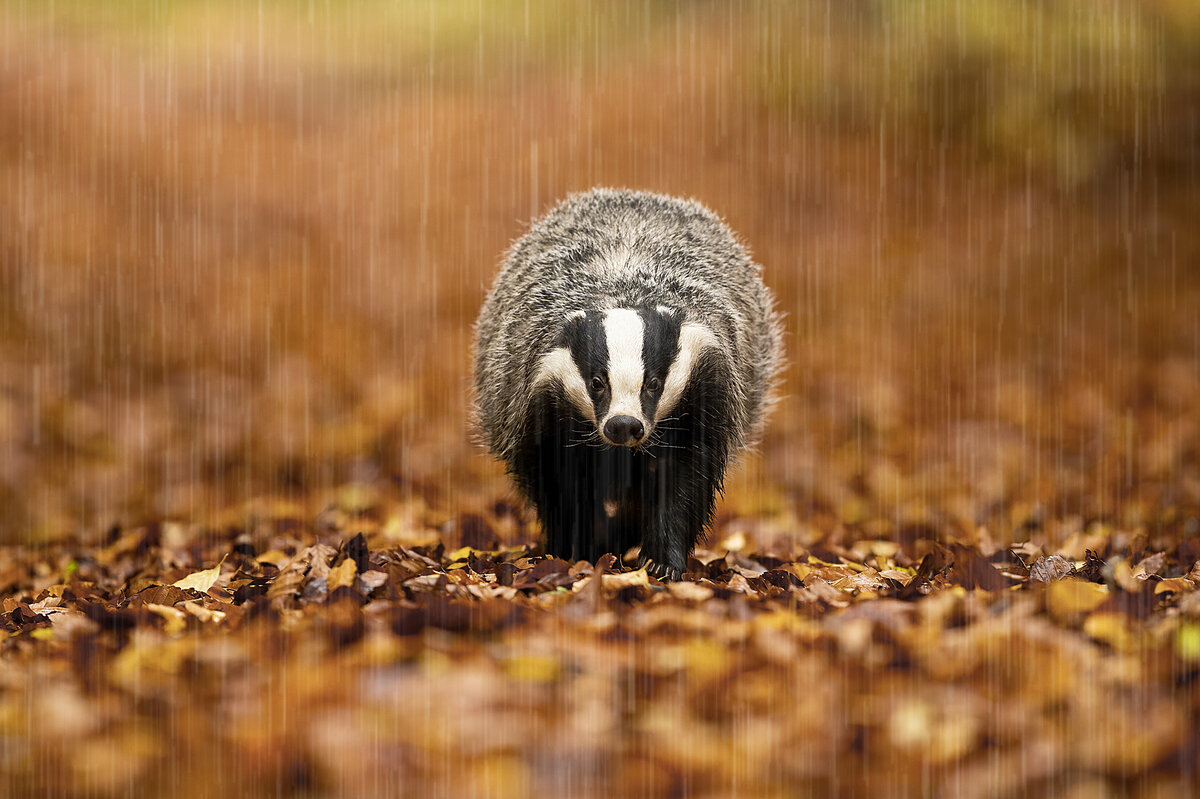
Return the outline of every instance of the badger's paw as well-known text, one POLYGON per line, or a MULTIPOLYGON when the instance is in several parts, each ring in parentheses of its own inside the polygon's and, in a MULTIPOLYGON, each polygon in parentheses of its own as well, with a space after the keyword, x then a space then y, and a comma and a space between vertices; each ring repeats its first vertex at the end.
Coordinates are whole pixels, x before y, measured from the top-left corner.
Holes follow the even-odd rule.
POLYGON ((645 568, 648 574, 655 577, 664 582, 679 581, 682 577, 682 569, 674 567, 658 562, 647 556, 641 555, 638 560, 638 568, 645 568))

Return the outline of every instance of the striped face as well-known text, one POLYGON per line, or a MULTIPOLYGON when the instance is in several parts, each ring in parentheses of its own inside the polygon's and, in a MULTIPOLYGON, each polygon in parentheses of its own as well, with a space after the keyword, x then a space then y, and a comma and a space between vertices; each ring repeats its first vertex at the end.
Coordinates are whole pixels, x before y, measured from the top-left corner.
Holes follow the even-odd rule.
POLYGON ((564 395, 582 415, 595 423, 598 436, 612 446, 640 446, 652 435, 655 424, 671 413, 686 387, 693 362, 706 347, 717 345, 709 328, 694 322, 684 322, 680 312, 660 306, 653 308, 622 308, 574 313, 568 317, 554 349, 542 358, 534 387, 549 382, 560 384, 564 395))

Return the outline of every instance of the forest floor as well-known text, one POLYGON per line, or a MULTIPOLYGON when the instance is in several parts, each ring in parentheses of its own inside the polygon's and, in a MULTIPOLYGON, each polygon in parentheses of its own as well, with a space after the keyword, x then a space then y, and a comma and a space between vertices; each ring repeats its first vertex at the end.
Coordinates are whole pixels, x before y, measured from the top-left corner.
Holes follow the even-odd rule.
POLYGON ((506 503, 433 526, 428 508, 352 490, 314 520, 285 505, 260 505, 219 531, 166 522, 110 531, 100 545, 0 550, 5 639, 0 646, 2 768, 8 796, 645 796, 908 796, 1182 797, 1194 790, 1200 753, 1200 545, 1194 536, 1165 551, 1152 549, 1145 535, 1096 527, 1050 552, 1034 543, 1002 549, 984 533, 968 545, 912 530, 901 540, 826 541, 796 550, 754 549, 755 529, 738 530, 696 552, 685 581, 667 585, 605 557, 596 565, 537 556, 520 516, 506 503))
POLYGON ((354 34, 280 4, 226 4, 221 18, 83 1, 55 5, 95 18, 45 21, 27 4, 5 4, 0 37, 0 776, 3 796, 830 797, 1183 797, 1200 795, 1200 238, 1196 180, 1122 166, 1071 187, 1005 168, 971 148, 796 114, 755 92, 745 75, 762 52, 696 11, 623 37, 618 27, 582 28, 536 59, 506 41, 444 57, 423 47, 476 39, 434 26, 393 54, 382 3, 363 13, 354 34), (539 555, 537 526, 468 432, 470 326, 505 246, 561 195, 597 184, 633 186, 698 197, 717 209, 750 246, 787 317, 788 370, 762 446, 735 468, 711 532, 682 582, 665 585, 618 561, 568 563, 539 555))

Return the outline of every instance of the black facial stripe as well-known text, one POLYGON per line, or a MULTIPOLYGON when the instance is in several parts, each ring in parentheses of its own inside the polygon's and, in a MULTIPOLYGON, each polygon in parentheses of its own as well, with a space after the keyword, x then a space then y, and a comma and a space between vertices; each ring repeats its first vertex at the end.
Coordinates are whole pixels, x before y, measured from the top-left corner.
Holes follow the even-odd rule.
POLYGON ((559 338, 558 345, 569 349, 591 396, 597 420, 603 418, 611 401, 611 396, 607 382, 608 352, 606 339, 603 326, 604 316, 602 312, 590 311, 583 315, 570 320, 565 326, 559 338), (598 375, 605 380, 605 390, 599 395, 591 392, 591 380, 598 375))
POLYGON ((653 419, 670 366, 678 353, 681 321, 676 314, 664 314, 653 308, 645 308, 637 310, 644 326, 643 353, 644 374, 642 400, 643 411, 647 419, 653 419), (658 380, 657 390, 649 390, 652 380, 658 380))

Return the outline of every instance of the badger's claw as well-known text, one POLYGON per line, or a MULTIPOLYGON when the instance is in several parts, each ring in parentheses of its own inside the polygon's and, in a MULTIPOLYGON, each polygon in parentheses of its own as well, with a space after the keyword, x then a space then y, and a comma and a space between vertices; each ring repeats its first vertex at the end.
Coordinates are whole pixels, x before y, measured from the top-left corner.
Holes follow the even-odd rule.
POLYGON ((655 577, 664 582, 679 581, 682 577, 682 570, 665 564, 659 563, 644 555, 639 557, 638 564, 639 568, 645 568, 648 574, 655 577))

